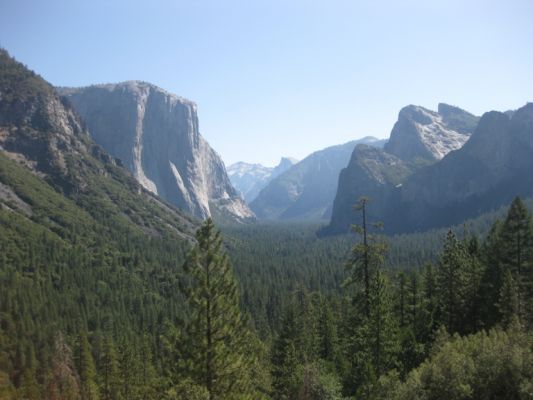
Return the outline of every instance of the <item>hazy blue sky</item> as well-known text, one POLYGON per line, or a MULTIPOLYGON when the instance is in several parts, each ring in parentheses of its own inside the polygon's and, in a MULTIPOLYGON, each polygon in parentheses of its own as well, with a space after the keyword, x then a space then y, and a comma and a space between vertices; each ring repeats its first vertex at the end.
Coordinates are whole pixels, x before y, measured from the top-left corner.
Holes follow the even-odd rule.
POLYGON ((0 45, 55 85, 72 86, 137 79, 148 81, 197 102, 202 133, 228 164, 239 160, 274 165, 281 156, 303 157, 313 151, 367 135, 387 137, 401 107, 413 103, 435 109, 440 101, 457 105, 477 114, 488 110, 516 108, 533 99, 533 0, 356 1, 198 0, 141 1, 127 0, 0 0, 0 45))

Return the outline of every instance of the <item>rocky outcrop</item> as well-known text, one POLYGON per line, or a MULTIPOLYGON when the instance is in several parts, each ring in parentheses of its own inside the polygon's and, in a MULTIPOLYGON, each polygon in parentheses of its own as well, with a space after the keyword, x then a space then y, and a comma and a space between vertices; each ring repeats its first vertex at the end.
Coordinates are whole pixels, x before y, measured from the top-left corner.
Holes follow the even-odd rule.
MULTIPOLYGON (((467 143, 458 151, 451 153, 440 162, 418 171, 409 178, 401 188, 398 209, 410 230, 418 230, 458 223, 465 219, 508 203, 517 195, 526 196, 533 194, 533 115, 533 104, 529 103, 511 115, 493 111, 483 115, 475 132, 467 143)), ((398 220, 398 226, 403 222, 398 220)))
POLYGON ((330 224, 319 232, 323 235, 348 232, 350 227, 359 216, 354 213, 353 206, 361 197, 366 197, 371 201, 371 205, 368 209, 370 220, 375 221, 381 220, 389 211, 390 204, 394 202, 395 193, 402 183, 413 171, 414 166, 386 152, 382 149, 360 144, 355 147, 348 166, 342 170, 339 176, 338 190, 334 200, 332 216, 330 224))
POLYGON ((232 165, 227 168, 228 175, 232 184, 239 192, 248 204, 253 201, 264 187, 272 180, 286 171, 293 165, 297 163, 297 160, 287 157, 282 157, 280 163, 275 167, 266 167, 260 164, 253 164, 242 162, 238 162, 232 165))
POLYGON ((419 106, 410 105, 405 107, 400 111, 398 119, 393 128, 388 142, 385 146, 385 151, 404 160, 429 163, 440 160, 451 151, 459 149, 466 143, 477 124, 478 118, 467 112, 458 108, 444 104, 439 104, 438 113, 419 106))
MULTIPOLYGON (((76 216, 70 214, 75 207, 77 212, 120 228, 137 232, 141 230, 152 235, 159 235, 171 232, 190 241, 198 223, 142 188, 118 160, 111 156, 92 140, 82 120, 68 102, 58 96, 55 89, 43 79, 9 56, 7 52, 0 49, 0 152, 4 167, 0 181, 0 198, 7 209, 20 211, 25 216, 40 216, 33 221, 43 223, 59 234, 76 228, 71 225, 76 216), (60 208, 61 212, 55 213, 54 208, 60 208)), ((92 227, 82 227, 90 231, 92 227)))
POLYGON ((151 84, 137 81, 115 84, 99 85, 81 88, 58 88, 59 93, 70 101, 79 114, 83 117, 94 140, 126 166, 142 186, 174 205, 202 219, 215 215, 219 218, 226 218, 242 220, 253 218, 253 214, 232 186, 226 173, 225 166, 219 156, 200 135, 196 105, 192 102, 169 93, 151 84))
POLYGON ((251 204, 251 208, 259 218, 268 219, 278 219, 282 220, 291 219, 322 220, 330 217, 337 186, 339 173, 348 163, 353 150, 358 143, 366 143, 379 147, 383 146, 383 141, 370 137, 366 137, 362 139, 331 147, 313 153, 296 164, 268 184, 251 204))
MULTIPOLYGON (((349 224, 355 222, 356 217, 350 206, 357 201, 358 196, 364 195, 374 199, 369 208, 375 219, 383 221, 388 232, 409 232, 453 225, 509 203, 515 195, 528 196, 533 194, 533 106, 531 103, 512 113, 491 112, 484 114, 470 138, 461 148, 447 153, 443 158, 428 165, 405 161, 398 157, 392 160, 385 156, 370 158, 378 165, 368 169, 369 153, 356 150, 348 167, 341 174, 334 210, 330 225, 322 232, 329 233, 347 232, 349 224), (378 171, 394 162, 398 163, 394 170, 400 173, 387 181, 381 173, 369 173, 369 170, 378 171)), ((439 113, 444 121, 455 128, 455 132, 470 130, 471 119, 465 123, 460 113, 453 109, 444 111, 439 106, 439 113)))

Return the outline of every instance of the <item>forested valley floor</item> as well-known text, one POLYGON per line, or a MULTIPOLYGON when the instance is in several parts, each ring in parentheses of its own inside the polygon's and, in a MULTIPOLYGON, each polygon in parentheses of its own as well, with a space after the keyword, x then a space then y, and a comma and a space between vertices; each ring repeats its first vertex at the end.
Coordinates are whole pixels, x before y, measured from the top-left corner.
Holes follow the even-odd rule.
MULTIPOLYGON (((533 399, 533 338, 531 330, 533 291, 533 226, 529 210, 532 201, 516 199, 510 206, 452 228, 385 238, 370 220, 349 235, 317 238, 317 224, 261 224, 217 227, 209 219, 199 230, 192 250, 180 242, 134 233, 104 218, 91 225, 78 223, 83 216, 67 203, 55 211, 54 221, 44 215, 30 221, 1 209, 0 255, 0 399, 432 399, 533 399)), ((51 205, 42 204, 43 213, 51 205)))

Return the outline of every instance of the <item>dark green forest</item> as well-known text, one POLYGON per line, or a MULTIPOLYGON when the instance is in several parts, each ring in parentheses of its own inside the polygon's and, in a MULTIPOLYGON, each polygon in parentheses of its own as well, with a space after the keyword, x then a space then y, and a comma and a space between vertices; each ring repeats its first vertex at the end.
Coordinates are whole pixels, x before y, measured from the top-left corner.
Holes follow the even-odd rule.
POLYGON ((0 399, 131 400, 163 399, 186 400, 485 399, 533 399, 533 243, 532 200, 517 198, 507 207, 447 229, 395 236, 383 236, 379 222, 365 219, 372 202, 362 198, 356 208, 360 221, 351 235, 318 238, 319 225, 256 223, 218 226, 210 219, 201 224, 144 190, 124 168, 93 143, 77 117, 44 80, 0 51, 0 218, 0 399), (69 129, 58 123, 53 107, 60 109, 69 129))
MULTIPOLYGON (((198 232, 195 245, 127 230, 107 218, 93 220, 69 201, 56 202, 39 180, 25 175, 25 190, 39 190, 42 194, 26 199, 39 199, 43 214, 24 218, 4 208, 1 212, 1 278, 0 398, 35 399, 261 399, 427 399, 525 399, 533 397, 533 356, 530 330, 532 292, 533 228, 529 210, 518 197, 510 207, 453 229, 385 238, 370 222, 352 235, 318 239, 315 225, 257 225, 223 227, 223 236, 209 220, 198 232), (206 338, 206 310, 211 310, 212 339, 206 338)), ((3 180, 17 175, 14 163, 3 160, 3 180)))

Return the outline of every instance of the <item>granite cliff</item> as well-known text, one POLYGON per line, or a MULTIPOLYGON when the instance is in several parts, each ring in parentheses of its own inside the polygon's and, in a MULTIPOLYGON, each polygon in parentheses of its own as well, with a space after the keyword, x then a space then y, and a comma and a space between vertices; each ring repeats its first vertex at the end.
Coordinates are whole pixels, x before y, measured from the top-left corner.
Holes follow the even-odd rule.
POLYGON ((351 223, 357 222, 357 217, 351 207, 361 195, 374 199, 369 208, 375 219, 383 221, 388 232, 420 231, 455 224, 507 204, 516 196, 530 196, 533 192, 533 104, 529 103, 516 111, 504 113, 493 111, 484 114, 479 120, 455 107, 440 105, 438 114, 428 113, 425 109, 408 107, 402 110, 398 121, 391 134, 391 140, 384 150, 389 154, 376 155, 357 147, 347 168, 341 172, 332 218, 329 226, 322 230, 324 234, 347 232, 351 223), (432 140, 414 134, 413 127, 428 132, 428 125, 435 134, 432 140), (458 135, 468 136, 462 146, 458 135), (420 123, 427 128, 421 129, 420 123))
POLYGON ((98 85, 81 88, 58 88, 59 93, 70 102, 86 123, 90 134, 94 140, 113 156, 121 160, 143 187, 164 199, 171 204, 188 212, 198 218, 204 219, 212 216, 219 219, 244 220, 253 218, 253 214, 230 183, 225 167, 220 157, 210 146, 200 134, 196 105, 192 102, 167 92, 151 84, 137 81, 130 81, 117 84, 98 85))

